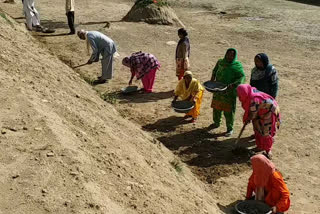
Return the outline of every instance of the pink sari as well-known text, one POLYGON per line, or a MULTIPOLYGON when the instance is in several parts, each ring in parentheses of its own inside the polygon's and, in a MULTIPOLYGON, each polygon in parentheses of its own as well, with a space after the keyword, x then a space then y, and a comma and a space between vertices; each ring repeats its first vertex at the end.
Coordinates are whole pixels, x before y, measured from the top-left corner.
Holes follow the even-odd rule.
POLYGON ((237 90, 239 99, 245 112, 243 118, 243 123, 251 119, 253 124, 255 134, 256 144, 259 149, 264 150, 268 153, 272 148, 274 142, 274 138, 277 129, 280 125, 280 112, 279 107, 277 103, 274 98, 267 94, 259 91, 255 88, 247 84, 243 84, 238 86, 237 90))

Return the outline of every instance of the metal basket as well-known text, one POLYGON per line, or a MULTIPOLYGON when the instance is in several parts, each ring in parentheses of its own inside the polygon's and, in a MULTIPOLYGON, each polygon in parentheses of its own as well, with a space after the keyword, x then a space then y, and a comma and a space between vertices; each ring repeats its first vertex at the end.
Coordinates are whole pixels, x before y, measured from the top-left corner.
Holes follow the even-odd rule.
POLYGON ((205 89, 210 92, 222 92, 226 90, 227 89, 227 85, 220 82, 212 81, 207 81, 203 84, 205 88, 205 89))
POLYGON ((187 113, 193 109, 194 107, 194 103, 190 101, 176 101, 172 103, 172 108, 173 108, 175 112, 180 113, 187 113))
POLYGON ((260 201, 254 200, 244 200, 246 201, 239 202, 235 207, 236 212, 240 214, 271 214, 272 212, 270 207, 266 204, 260 201))

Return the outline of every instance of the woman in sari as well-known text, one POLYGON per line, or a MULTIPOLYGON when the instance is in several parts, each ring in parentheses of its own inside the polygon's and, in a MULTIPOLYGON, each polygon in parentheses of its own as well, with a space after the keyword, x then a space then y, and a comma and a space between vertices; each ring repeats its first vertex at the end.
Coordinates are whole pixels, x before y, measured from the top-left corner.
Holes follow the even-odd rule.
POLYGON ((247 190, 246 199, 249 200, 255 195, 255 200, 259 200, 263 201, 271 207, 273 213, 279 214, 284 212, 288 210, 290 206, 290 194, 287 186, 284 181, 281 173, 277 170, 272 162, 262 154, 259 154, 252 157, 251 160, 253 172, 249 179, 247 190))
POLYGON ((279 130, 280 122, 280 111, 279 107, 277 103, 272 96, 265 93, 259 91, 255 88, 247 84, 243 84, 238 86, 237 91, 239 99, 245 112, 243 118, 243 123, 248 123, 252 121, 257 148, 260 150, 264 150, 269 158, 271 158, 271 152, 272 146, 274 142, 274 137, 276 133, 277 127, 279 130))
POLYGON ((189 64, 190 48, 190 42, 189 40, 187 31, 183 28, 180 28, 178 31, 178 35, 180 39, 177 46, 176 51, 176 75, 178 78, 178 80, 181 80, 183 78, 184 74, 184 72, 188 70, 190 66, 189 64))
POLYGON ((197 79, 193 78, 192 73, 191 71, 186 71, 183 78, 179 81, 175 91, 175 96, 173 102, 177 101, 178 96, 181 100, 187 100, 191 101, 195 103, 194 107, 191 111, 186 114, 184 118, 186 119, 190 117, 192 117, 191 121, 189 122, 195 122, 200 113, 200 109, 202 101, 203 93, 204 89, 200 82, 197 79))
POLYGON ((270 95, 271 96, 275 99, 277 95, 278 91, 278 76, 277 71, 274 66, 270 64, 268 56, 264 53, 259 53, 254 57, 255 66, 252 70, 251 74, 250 85, 256 88, 260 91, 270 95))
POLYGON ((160 64, 156 57, 153 55, 148 53, 144 53, 140 51, 140 52, 133 53, 132 55, 123 59, 122 64, 130 68, 131 72, 131 77, 129 83, 130 86, 132 83, 133 78, 136 76, 137 80, 141 79, 144 89, 145 93, 150 93, 153 91, 153 87, 156 75, 156 71, 160 68, 160 64))
POLYGON ((220 126, 223 112, 226 120, 227 131, 225 135, 228 137, 232 135, 233 131, 233 127, 236 107, 236 100, 237 94, 236 90, 237 86, 245 81, 245 76, 242 65, 237 59, 237 49, 231 48, 227 50, 224 59, 219 59, 216 65, 213 70, 212 74, 211 81, 215 81, 220 82, 228 86, 226 92, 217 92, 213 93, 213 97, 211 106, 213 109, 213 119, 214 123, 208 128, 217 128, 220 126))

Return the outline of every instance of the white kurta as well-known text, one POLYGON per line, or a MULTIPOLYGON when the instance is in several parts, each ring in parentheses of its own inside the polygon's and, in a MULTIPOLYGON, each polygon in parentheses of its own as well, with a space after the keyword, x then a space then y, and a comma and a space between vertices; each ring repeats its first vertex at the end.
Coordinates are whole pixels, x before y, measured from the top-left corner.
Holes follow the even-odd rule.
POLYGON ((92 49, 92 54, 90 58, 91 62, 95 62, 99 61, 99 56, 101 53, 102 57, 102 61, 101 59, 102 67, 102 74, 101 78, 105 80, 108 79, 112 79, 113 77, 113 56, 116 52, 116 45, 112 39, 101 33, 97 31, 88 31, 87 34, 87 39, 92 49))
POLYGON ((34 6, 34 0, 24 0, 23 3, 23 7, 26 18, 27 28, 30 30, 32 30, 32 26, 35 26, 40 25, 40 17, 38 12, 34 6))
POLYGON ((70 12, 76 10, 74 9, 75 5, 74 0, 66 0, 66 12, 70 12))

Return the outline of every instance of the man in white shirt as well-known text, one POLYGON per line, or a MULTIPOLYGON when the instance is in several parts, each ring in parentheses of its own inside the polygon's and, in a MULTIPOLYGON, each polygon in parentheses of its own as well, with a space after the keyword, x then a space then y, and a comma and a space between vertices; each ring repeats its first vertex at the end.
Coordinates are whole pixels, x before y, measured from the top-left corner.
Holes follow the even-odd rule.
POLYGON ((70 29, 70 31, 69 35, 71 35, 75 34, 74 17, 74 9, 75 5, 74 0, 66 0, 66 15, 68 20, 68 24, 70 29))
POLYGON ((34 0, 23 0, 23 8, 26 19, 26 25, 28 30, 32 31, 33 27, 37 28, 36 29, 36 31, 42 31, 42 28, 40 24, 40 17, 38 11, 36 10, 34 0))

